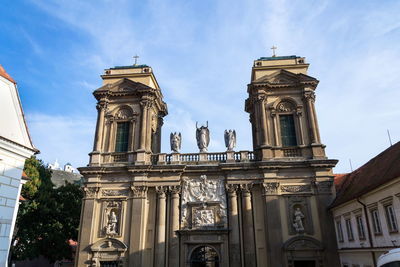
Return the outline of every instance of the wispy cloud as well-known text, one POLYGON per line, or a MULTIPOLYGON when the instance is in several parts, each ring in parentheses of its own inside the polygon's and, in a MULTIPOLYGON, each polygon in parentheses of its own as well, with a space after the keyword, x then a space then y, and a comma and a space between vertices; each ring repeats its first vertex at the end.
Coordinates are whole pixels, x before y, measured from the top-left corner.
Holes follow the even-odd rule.
MULTIPOLYGON (((132 54, 140 54, 139 62, 150 64, 153 68, 169 106, 169 115, 165 120, 163 136, 163 151, 169 151, 169 132, 180 130, 183 134, 183 152, 197 152, 195 137, 195 122, 209 121, 212 137, 210 151, 223 150, 223 129, 236 128, 238 135, 238 149, 251 150, 251 132, 248 116, 243 109, 253 59, 271 54, 269 47, 278 45, 278 56, 295 54, 306 57, 310 64, 309 74, 320 80, 316 102, 322 138, 326 144, 329 157, 339 158, 338 172, 349 171, 348 158, 352 159, 354 166, 358 166, 387 147, 386 129, 390 128, 394 142, 400 139, 400 127, 397 121, 399 112, 398 103, 400 88, 396 81, 400 68, 396 61, 400 54, 399 41, 400 23, 396 17, 400 4, 397 0, 381 3, 370 1, 355 2, 326 0, 300 1, 279 0, 238 2, 233 5, 231 1, 163 1, 159 0, 143 1, 81 1, 73 0, 51 1, 38 0, 31 3, 48 14, 89 39, 86 43, 75 42, 70 52, 68 64, 81 71, 79 79, 72 85, 91 90, 96 88, 93 76, 84 75, 90 69, 99 75, 102 69, 116 65, 132 64, 132 54)), ((53 125, 65 130, 64 143, 71 147, 82 147, 88 150, 79 152, 83 158, 90 151, 93 138, 95 119, 82 116, 53 116, 39 113, 34 116, 33 132, 39 148, 54 155, 61 152, 78 159, 78 155, 49 145, 47 139, 59 143, 37 126, 46 121, 75 120, 85 132, 73 132, 74 124, 53 125)), ((73 106, 74 111, 80 110, 80 106, 73 106)), ((86 164, 84 159, 79 165, 86 164)), ((82 95, 73 95, 78 99, 82 95)))

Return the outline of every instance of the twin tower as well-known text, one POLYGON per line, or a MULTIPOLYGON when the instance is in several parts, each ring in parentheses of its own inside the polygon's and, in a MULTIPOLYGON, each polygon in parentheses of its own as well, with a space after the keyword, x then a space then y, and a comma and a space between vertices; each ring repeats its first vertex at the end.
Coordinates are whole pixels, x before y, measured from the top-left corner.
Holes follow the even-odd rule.
POLYGON ((320 138, 314 102, 318 80, 307 75, 308 65, 304 58, 295 56, 263 57, 255 60, 251 73, 251 82, 247 85, 248 97, 245 102, 245 111, 249 113, 252 132, 253 151, 234 151, 203 153, 164 153, 160 152, 163 117, 169 113, 160 88, 151 67, 144 65, 123 66, 107 69, 102 76, 103 86, 94 91, 98 113, 94 145, 88 166, 79 169, 85 179, 83 203, 76 261, 76 266, 186 266, 285 266, 289 267, 320 266, 338 266, 334 230, 327 208, 334 196, 332 169, 338 161, 326 158, 320 138))

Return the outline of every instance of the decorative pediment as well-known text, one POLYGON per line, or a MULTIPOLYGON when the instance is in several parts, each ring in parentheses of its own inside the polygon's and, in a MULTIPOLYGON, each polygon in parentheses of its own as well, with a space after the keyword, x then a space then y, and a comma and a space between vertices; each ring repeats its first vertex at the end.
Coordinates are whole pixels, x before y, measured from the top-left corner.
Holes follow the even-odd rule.
POLYGON ((315 85, 315 87, 318 83, 318 80, 310 76, 301 73, 297 74, 282 69, 280 70, 275 72, 269 75, 264 76, 254 81, 252 84, 259 85, 266 85, 271 87, 278 86, 280 87, 285 86, 294 86, 298 84, 306 84, 315 85))
POLYGON ((312 251, 319 250, 324 250, 323 246, 321 242, 313 238, 305 236, 299 236, 290 239, 284 243, 283 248, 287 251, 297 251, 314 250, 312 251))
POLYGON ((102 95, 106 93, 109 94, 129 94, 139 92, 152 92, 156 90, 156 89, 150 87, 144 84, 137 82, 131 80, 126 78, 124 78, 114 83, 108 84, 107 84, 101 87, 94 91, 94 95, 97 97, 102 95))
POLYGON ((90 246, 90 250, 93 252, 103 252, 107 251, 112 252, 124 252, 127 250, 127 246, 122 242, 116 239, 112 238, 107 238, 100 240, 90 246))

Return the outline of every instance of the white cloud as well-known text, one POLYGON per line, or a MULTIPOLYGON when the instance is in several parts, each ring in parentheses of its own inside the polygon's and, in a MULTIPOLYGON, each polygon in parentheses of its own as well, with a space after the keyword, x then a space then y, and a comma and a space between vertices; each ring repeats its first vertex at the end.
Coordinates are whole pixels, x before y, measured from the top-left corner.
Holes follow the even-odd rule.
POLYGON ((43 162, 52 163, 57 159, 62 164, 69 162, 75 167, 85 166, 89 161, 88 154, 92 149, 96 118, 76 116, 51 115, 39 113, 27 113, 27 119, 29 128, 34 145, 41 151, 38 157, 45 161, 43 162))

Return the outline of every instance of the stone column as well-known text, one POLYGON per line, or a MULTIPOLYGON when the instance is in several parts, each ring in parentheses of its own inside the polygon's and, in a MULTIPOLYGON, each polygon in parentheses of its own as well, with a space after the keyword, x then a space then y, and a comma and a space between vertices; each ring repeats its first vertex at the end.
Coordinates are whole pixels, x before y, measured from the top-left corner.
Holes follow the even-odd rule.
POLYGON ((262 140, 261 145, 262 147, 269 146, 270 144, 268 138, 268 131, 267 118, 265 108, 265 104, 266 96, 259 96, 258 101, 258 107, 260 111, 261 119, 261 123, 260 121, 261 127, 261 134, 262 140))
POLYGON ((146 131, 148 112, 148 108, 149 104, 148 100, 144 100, 140 102, 141 108, 141 120, 140 139, 140 150, 143 151, 145 150, 146 146, 146 131))
POLYGON ((315 144, 318 143, 319 143, 318 136, 317 127, 315 118, 314 107, 314 102, 315 96, 314 92, 306 92, 304 96, 306 100, 307 104, 308 118, 310 126, 311 132, 311 143, 315 144))
POLYGON ((280 214, 279 201, 277 193, 279 186, 279 182, 273 182, 269 183, 264 183, 265 209, 265 221, 266 223, 265 228, 266 230, 267 254, 271 256, 267 258, 268 266, 281 266, 283 261, 282 244, 283 246, 282 231, 282 226, 280 214))
POLYGON ((180 196, 179 196, 181 188, 178 184, 175 186, 169 186, 170 195, 171 199, 171 206, 170 211, 171 213, 170 218, 169 241, 168 264, 169 267, 179 266, 179 258, 180 254, 179 247, 179 238, 176 232, 179 230, 179 214, 180 196))
POLYGON ((241 267, 240 250, 239 224, 238 212, 237 193, 238 185, 232 184, 226 184, 226 189, 228 193, 228 203, 229 207, 228 211, 229 235, 229 266, 234 267, 241 267))
POLYGON ((132 199, 131 218, 130 229, 129 252, 129 266, 143 266, 142 261, 144 251, 145 237, 145 218, 146 206, 147 190, 148 190, 147 186, 131 186, 132 194, 132 199))
POLYGON ((104 126, 105 112, 107 108, 107 102, 103 101, 99 101, 96 107, 98 111, 98 115, 96 127, 96 132, 94 146, 93 150, 96 152, 100 152, 101 148, 102 139, 103 135, 104 126))
POLYGON ((110 118, 109 116, 105 124, 106 126, 106 130, 104 146, 103 151, 106 152, 110 152, 110 142, 112 130, 112 125, 113 125, 111 116, 110 118))
POLYGON ((243 225, 243 236, 244 258, 244 266, 256 266, 255 244, 254 237, 254 230, 252 210, 251 190, 252 186, 251 184, 241 184, 240 187, 242 195, 242 203, 243 225))
POLYGON ((277 118, 277 114, 272 110, 271 111, 271 115, 273 123, 274 134, 275 140, 275 146, 280 146, 280 138, 279 134, 277 118))
POLYGON ((91 239, 92 229, 94 214, 96 197, 100 187, 84 187, 85 196, 83 200, 81 211, 80 228, 78 240, 79 240, 78 245, 75 262, 75 266, 77 267, 86 265, 88 258, 88 253, 86 248, 91 244, 91 239))
POLYGON ((135 134, 136 120, 134 119, 132 119, 130 125, 131 129, 130 134, 130 150, 128 151, 134 151, 135 147, 135 134))
POLYGON ((166 187, 162 186, 156 186, 157 198, 157 215, 156 228, 155 251, 155 260, 154 267, 164 267, 166 262, 165 254, 166 240, 166 187))
POLYGON ((152 130, 153 124, 153 113, 149 106, 147 113, 148 118, 147 121, 148 122, 146 136, 146 147, 145 145, 146 152, 150 152, 152 149, 152 134, 153 128, 152 130))
POLYGON ((303 129, 302 122, 302 118, 301 120, 302 114, 301 110, 297 110, 295 114, 296 114, 297 121, 298 127, 298 133, 299 145, 304 145, 303 129))

